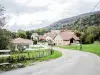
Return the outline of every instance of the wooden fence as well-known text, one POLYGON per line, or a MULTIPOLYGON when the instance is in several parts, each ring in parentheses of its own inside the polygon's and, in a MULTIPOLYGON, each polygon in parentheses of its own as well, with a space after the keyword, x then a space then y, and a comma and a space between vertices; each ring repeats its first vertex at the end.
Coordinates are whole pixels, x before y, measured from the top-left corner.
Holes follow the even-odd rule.
POLYGON ((23 55, 17 56, 19 55, 12 56, 14 55, 12 55, 8 57, 1 57, 0 59, 0 63, 7 63, 5 62, 14 63, 21 62, 21 61, 34 60, 38 58, 41 58, 52 55, 54 51, 52 50, 46 50, 44 51, 35 51, 35 55, 34 53, 33 56, 31 52, 27 52, 27 56, 23 55))

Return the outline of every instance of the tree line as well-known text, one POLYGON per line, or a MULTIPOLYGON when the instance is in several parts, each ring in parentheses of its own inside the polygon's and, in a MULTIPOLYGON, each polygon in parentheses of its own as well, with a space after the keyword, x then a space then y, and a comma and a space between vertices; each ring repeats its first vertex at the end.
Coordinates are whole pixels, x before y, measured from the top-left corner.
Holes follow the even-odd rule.
POLYGON ((31 39, 32 32, 33 33, 39 33, 37 34, 42 35, 46 32, 47 32, 45 29, 41 28, 34 30, 30 30, 26 31, 22 30, 18 30, 17 32, 12 32, 6 29, 4 29, 4 27, 6 24, 6 16, 4 16, 5 9, 2 4, 1 6, 0 4, 0 50, 5 49, 9 49, 12 43, 11 42, 12 39, 20 37, 26 39, 31 39))
POLYGON ((12 38, 18 38, 19 37, 27 39, 31 39, 32 32, 33 33, 39 33, 37 34, 42 35, 47 32, 44 28, 38 28, 40 29, 32 30, 23 31, 25 30, 19 30, 16 32, 11 32, 12 38))
POLYGON ((88 15, 90 16, 84 16, 86 17, 76 19, 74 22, 67 24, 63 25, 62 29, 68 29, 69 30, 70 29, 75 31, 76 35, 78 35, 80 37, 81 35, 82 39, 82 42, 86 44, 94 43, 94 41, 99 41, 100 39, 100 13, 95 13, 97 14, 88 15))
MULTIPOLYGON (((69 29, 67 30, 74 30, 76 35, 77 35, 77 36, 82 38, 82 42, 86 44, 89 44, 95 42, 93 41, 97 41, 100 40, 100 13, 96 13, 96 14, 89 15, 82 18, 79 18, 74 21, 74 22, 67 24, 65 24, 60 28, 64 30, 69 29)), ((12 32, 6 29, 4 29, 4 27, 6 24, 6 19, 5 21, 6 17, 4 15, 5 9, 1 4, 0 6, 0 49, 9 49, 9 46, 12 39, 20 37, 23 38, 27 39, 31 39, 32 32, 33 33, 39 33, 37 34, 42 35, 47 32, 49 31, 45 30, 47 29, 41 28, 34 30, 29 30, 25 31, 23 30, 19 30, 16 32, 12 32)))

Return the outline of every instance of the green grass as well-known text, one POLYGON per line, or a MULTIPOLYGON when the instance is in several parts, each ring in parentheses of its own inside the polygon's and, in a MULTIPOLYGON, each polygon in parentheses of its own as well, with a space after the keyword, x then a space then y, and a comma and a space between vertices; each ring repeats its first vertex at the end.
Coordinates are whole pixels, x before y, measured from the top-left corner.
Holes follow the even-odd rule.
MULTIPOLYGON (((37 54, 39 54, 39 52, 43 54, 44 51, 44 55, 46 54, 50 54, 50 53, 48 53, 48 50, 38 50, 38 51, 34 51, 34 50, 26 50, 26 51, 24 51, 23 53, 14 53, 14 54, 12 54, 13 57, 15 57, 15 56, 25 56, 26 58, 29 58, 30 57, 30 58, 33 58, 34 57, 34 59, 33 60, 29 60, 24 62, 25 64, 27 64, 27 62, 29 63, 31 63, 31 62, 35 62, 35 61, 44 61, 44 60, 54 59, 60 57, 63 54, 60 52, 59 51, 54 51, 54 53, 51 55, 44 56, 40 58, 36 58, 37 54), (29 55, 28 55, 29 52, 29 55)), ((49 51, 50 52, 50 51, 49 51)))
POLYGON ((41 58, 38 58, 38 60, 43 61, 53 59, 57 58, 63 55, 62 54, 62 53, 58 51, 54 51, 54 53, 52 55, 41 58))
MULTIPOLYGON (((11 65, 14 65, 20 63, 23 64, 24 66, 32 65, 32 63, 36 62, 47 61, 48 60, 54 59, 59 57, 62 56, 62 53, 58 51, 54 51, 54 53, 52 55, 47 55, 48 53, 49 52, 49 54, 50 54, 50 51, 47 50, 38 50, 38 52, 43 53, 44 52, 44 54, 46 54, 47 56, 43 56, 43 57, 36 57, 37 54, 37 51, 35 51, 33 50, 33 51, 32 50, 29 51, 29 50, 28 51, 24 51, 23 53, 17 52, 11 54, 11 57, 14 57, 15 60, 16 60, 16 56, 22 57, 21 56, 25 56, 26 58, 29 58, 30 55, 30 58, 32 58, 32 59, 29 60, 24 60, 24 61, 14 62, 10 64, 8 67, 0 67, 0 70, 4 70, 4 71, 11 70, 11 69, 15 69, 16 67, 11 67, 11 65), (28 56, 28 53, 29 53, 29 56, 28 56), (34 58, 33 58, 34 57, 34 58)), ((3 59, 7 59, 7 57, 5 57, 3 59)))
POLYGON ((62 56, 62 53, 58 51, 54 51, 54 53, 52 55, 43 57, 41 58, 37 58, 33 60, 30 60, 26 62, 20 62, 22 63, 26 66, 32 63, 37 61, 42 62, 40 61, 45 61, 58 58, 62 56))
MULTIPOLYGON (((100 56, 100 44, 85 44, 83 45, 82 46, 82 51, 91 52, 96 54, 100 56)), ((76 50, 80 50, 80 45, 69 45, 71 46, 67 45, 69 46, 59 46, 60 48, 69 49, 76 50)))
MULTIPOLYGON (((27 50, 21 53, 20 52, 16 53, 12 53, 12 56, 24 56, 28 58, 30 56, 31 57, 36 56, 36 54, 37 52, 33 50, 27 50), (28 56, 28 54, 29 54, 29 55, 28 56)), ((44 49, 43 51, 45 51, 44 49)))
MULTIPOLYGON (((25 61, 19 62, 25 65, 26 66, 32 64, 34 62, 38 62, 36 61, 42 62, 40 61, 45 61, 58 58, 62 56, 62 53, 58 51, 53 51, 55 52, 51 55, 42 57, 43 58, 36 58, 32 60, 25 61)), ((28 51, 23 52, 25 53, 13 54, 13 56, 17 56, 26 55, 24 56, 28 57, 28 53, 27 55, 28 52, 32 55, 29 56, 33 56, 34 55, 35 56, 36 55, 36 51, 28 51)), ((41 50, 44 51, 46 50, 41 50)))

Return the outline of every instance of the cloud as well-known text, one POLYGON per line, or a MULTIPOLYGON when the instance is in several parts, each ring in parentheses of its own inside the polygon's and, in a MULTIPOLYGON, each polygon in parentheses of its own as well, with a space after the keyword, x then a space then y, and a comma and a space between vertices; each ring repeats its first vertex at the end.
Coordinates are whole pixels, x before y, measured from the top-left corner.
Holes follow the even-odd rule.
POLYGON ((22 14, 23 13, 31 13, 43 11, 48 10, 48 7, 43 6, 39 7, 41 6, 36 7, 32 7, 25 5, 27 4, 22 3, 18 3, 18 2, 27 1, 25 0, 2 0, 1 2, 4 6, 5 7, 7 12, 10 13, 18 14, 18 13, 22 14))
MULTIPOLYGON (((95 5, 98 1, 99 0, 1 0, 0 3, 1 3, 5 6, 6 10, 6 14, 9 15, 9 20, 8 20, 6 28, 10 29, 11 30, 15 30, 22 29, 26 30, 39 28, 42 27, 49 25, 54 22, 61 19, 70 17, 85 13, 90 12, 95 5)), ((99 10, 100 9, 100 5, 99 4, 95 10, 99 10)))

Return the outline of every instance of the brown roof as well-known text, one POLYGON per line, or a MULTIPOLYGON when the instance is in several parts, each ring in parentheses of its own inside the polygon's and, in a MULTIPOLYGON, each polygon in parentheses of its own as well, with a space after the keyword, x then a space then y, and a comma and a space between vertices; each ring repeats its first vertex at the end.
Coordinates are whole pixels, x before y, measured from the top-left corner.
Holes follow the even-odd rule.
POLYGON ((12 43, 17 44, 32 44, 32 40, 25 39, 21 38, 15 38, 17 39, 13 39, 12 42, 12 43))
POLYGON ((80 40, 79 37, 78 37, 73 33, 75 32, 70 31, 66 31, 64 32, 60 32, 59 34, 62 38, 64 40, 71 40, 69 39, 74 38, 76 40, 80 40))
POLYGON ((44 39, 48 36, 52 38, 53 40, 57 35, 57 33, 53 33, 50 32, 46 33, 45 33, 43 37, 44 39))
POLYGON ((47 36, 51 37, 53 40, 57 35, 57 33, 52 33, 47 36))

